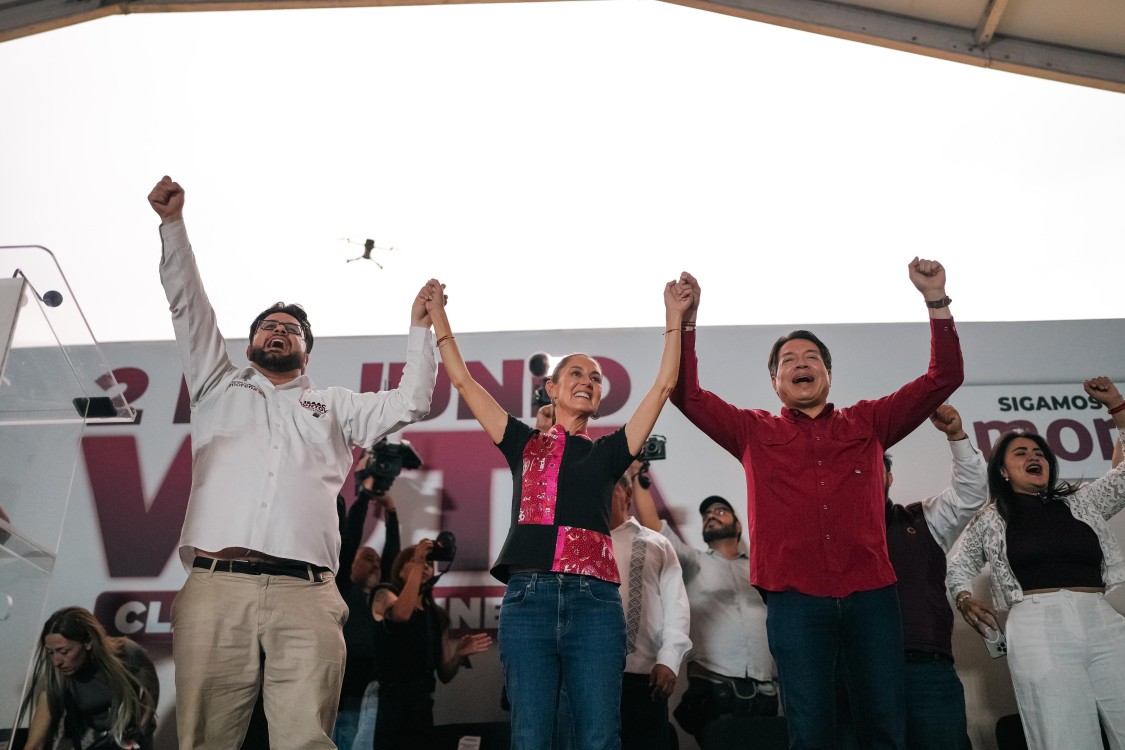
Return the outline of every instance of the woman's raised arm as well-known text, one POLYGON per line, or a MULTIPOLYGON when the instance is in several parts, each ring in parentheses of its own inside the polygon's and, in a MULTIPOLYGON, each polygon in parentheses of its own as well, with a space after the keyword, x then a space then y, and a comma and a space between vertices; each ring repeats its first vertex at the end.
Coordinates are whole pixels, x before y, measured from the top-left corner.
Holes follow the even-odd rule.
POLYGON ((680 359, 683 315, 692 307, 693 301, 691 287, 678 281, 667 283, 664 290, 665 318, 664 349, 655 381, 624 427, 630 452, 634 455, 639 454, 650 434, 664 405, 669 398, 676 384, 680 359))
POLYGON ((462 399, 494 443, 502 441, 507 424, 508 414, 496 401, 471 375, 455 341, 445 310, 446 297, 443 284, 432 278, 424 288, 427 294, 426 307, 433 325, 437 345, 448 376, 462 399))

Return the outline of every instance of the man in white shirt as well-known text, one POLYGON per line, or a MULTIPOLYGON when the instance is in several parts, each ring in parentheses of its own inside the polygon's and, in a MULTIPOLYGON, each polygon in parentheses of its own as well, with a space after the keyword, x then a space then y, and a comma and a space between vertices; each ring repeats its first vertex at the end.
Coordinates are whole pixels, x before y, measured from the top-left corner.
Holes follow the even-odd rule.
POLYGON ((149 195, 149 204, 161 218, 162 256, 159 273, 168 298, 190 399, 193 458, 192 487, 179 545, 180 558, 190 574, 172 606, 173 656, 176 667, 177 725, 180 749, 223 750, 240 746, 260 685, 273 749, 334 748, 331 738, 340 693, 345 651, 342 626, 348 611, 334 582, 341 544, 335 498, 351 468, 353 446, 368 447, 385 435, 427 415, 437 374, 424 298, 414 299, 406 365, 398 389, 376 393, 357 393, 341 388, 318 389, 304 372, 314 339, 303 308, 280 303, 260 313, 251 326, 247 355, 252 365, 240 369, 231 361, 198 272, 182 218, 184 190, 165 176, 149 195))
POLYGON ((776 670, 769 648, 766 632, 766 606, 757 590, 750 584, 748 556, 741 544, 742 526, 729 502, 720 496, 707 497, 700 505, 706 551, 687 546, 658 516, 650 495, 646 492, 635 492, 634 502, 637 518, 649 529, 658 530, 671 542, 681 564, 690 607, 692 647, 687 656, 689 685, 674 713, 682 728, 702 741, 704 727, 709 722, 724 715, 775 716, 778 709, 776 670))
POLYGON ((661 535, 640 525, 629 513, 638 464, 616 484, 612 500, 610 524, 614 551, 621 579, 621 597, 626 619, 626 664, 622 687, 621 716, 622 750, 666 750, 672 747, 672 730, 668 716, 668 698, 673 692, 680 663, 691 646, 689 635, 689 607, 680 564, 671 543, 661 535))

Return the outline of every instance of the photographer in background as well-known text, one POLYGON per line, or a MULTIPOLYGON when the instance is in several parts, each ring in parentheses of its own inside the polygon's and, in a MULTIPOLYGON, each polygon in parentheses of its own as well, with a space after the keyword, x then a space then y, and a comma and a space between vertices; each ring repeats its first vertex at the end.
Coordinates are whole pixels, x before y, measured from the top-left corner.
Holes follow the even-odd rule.
MULTIPOLYGON (((391 585, 379 584, 372 599, 372 615, 374 619, 375 675, 379 685, 378 710, 374 747, 381 750, 430 746, 433 727, 433 692, 436 686, 435 675, 447 684, 462 666, 469 666, 468 657, 486 651, 492 644, 491 637, 483 633, 466 635, 452 642, 447 636, 450 621, 447 613, 434 602, 432 593, 434 573, 435 545, 432 540, 424 539, 417 544, 403 549, 395 559, 391 572, 391 585)), ((453 536, 444 531, 440 538, 451 544, 453 536)))
MULTIPOLYGON (((390 570, 382 565, 383 560, 394 560, 400 549, 400 530, 394 499, 386 492, 394 479, 379 475, 386 462, 380 463, 376 451, 364 450, 355 466, 356 498, 348 512, 341 528, 342 541, 339 573, 336 582, 349 609, 349 617, 343 629, 347 650, 347 657, 333 741, 340 750, 371 750, 378 707, 378 684, 375 678, 374 632, 376 625, 371 612, 371 593, 378 583, 390 581, 390 570), (375 514, 381 509, 386 529, 382 557, 370 546, 360 546, 371 500, 376 503, 375 514)), ((338 501, 343 508, 342 496, 338 501)))

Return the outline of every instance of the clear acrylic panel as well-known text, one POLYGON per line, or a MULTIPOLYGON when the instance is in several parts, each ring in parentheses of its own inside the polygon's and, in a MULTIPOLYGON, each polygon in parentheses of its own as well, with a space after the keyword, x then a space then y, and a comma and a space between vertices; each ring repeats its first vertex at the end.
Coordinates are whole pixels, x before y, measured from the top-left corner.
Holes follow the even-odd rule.
POLYGON ((0 246, 0 645, 0 743, 15 722, 42 621, 85 428, 91 422, 129 423, 137 418, 102 353, 62 271, 50 250, 39 246, 0 246))

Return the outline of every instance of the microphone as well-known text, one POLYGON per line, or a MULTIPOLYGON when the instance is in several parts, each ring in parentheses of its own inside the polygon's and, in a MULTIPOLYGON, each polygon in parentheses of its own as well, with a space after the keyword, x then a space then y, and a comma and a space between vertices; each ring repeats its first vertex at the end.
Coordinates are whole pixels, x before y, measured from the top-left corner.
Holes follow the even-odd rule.
POLYGON ((528 366, 532 375, 539 378, 544 377, 547 373, 549 361, 549 356, 543 352, 539 352, 532 355, 529 359, 528 366))

